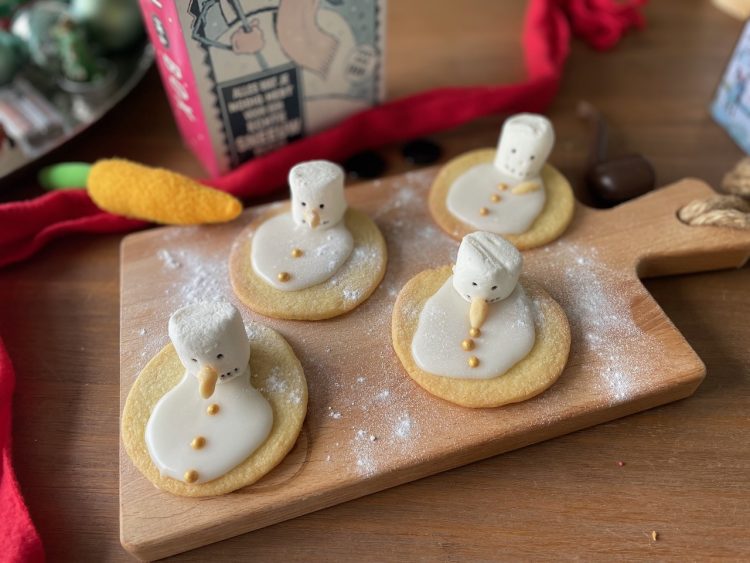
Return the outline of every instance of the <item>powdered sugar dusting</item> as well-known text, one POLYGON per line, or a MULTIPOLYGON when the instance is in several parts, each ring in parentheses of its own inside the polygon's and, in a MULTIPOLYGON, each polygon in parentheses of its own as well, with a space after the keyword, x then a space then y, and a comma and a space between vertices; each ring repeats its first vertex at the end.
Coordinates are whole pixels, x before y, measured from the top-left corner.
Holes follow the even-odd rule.
POLYGON ((172 253, 165 249, 160 249, 157 253, 158 258, 162 261, 165 267, 169 269, 175 269, 181 267, 181 264, 172 253))
POLYGON ((592 376, 601 390, 608 395, 612 403, 619 403, 630 399, 639 386, 639 380, 654 370, 653 359, 659 356, 656 349, 660 346, 657 340, 640 329, 635 323, 631 314, 629 296, 633 291, 626 291, 626 285, 638 281, 627 279, 600 260, 596 248, 561 240, 536 251, 526 263, 528 272, 533 272, 539 281, 552 292, 567 314, 572 334, 572 356, 589 358, 580 368, 592 376), (639 359, 648 357, 648 364, 639 359))

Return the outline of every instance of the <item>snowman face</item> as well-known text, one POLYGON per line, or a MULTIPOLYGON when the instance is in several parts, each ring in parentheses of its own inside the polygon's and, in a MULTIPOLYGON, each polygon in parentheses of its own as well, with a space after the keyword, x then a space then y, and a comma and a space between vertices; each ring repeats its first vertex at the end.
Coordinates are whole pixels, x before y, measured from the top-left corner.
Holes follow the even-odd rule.
POLYGON ((520 181, 527 180, 538 176, 554 145, 554 132, 551 122, 543 116, 534 114, 519 114, 508 119, 504 125, 498 143, 497 151, 494 162, 496 169, 520 181))
POLYGON ((518 281, 522 265, 521 253, 510 243, 497 234, 478 231, 465 236, 459 247, 456 263, 453 269, 453 287, 467 301, 471 302, 476 299, 491 303, 504 299, 512 293, 518 281))
POLYGON ((196 377, 206 368, 214 369, 218 377, 216 382, 220 384, 246 372, 250 357, 250 348, 243 322, 237 310, 230 303, 203 303, 182 308, 173 314, 169 322, 169 334, 180 360, 187 372, 196 377))
POLYGON ((303 225, 314 229, 318 228, 325 229, 330 228, 340 223, 347 209, 346 201, 344 196, 343 171, 338 165, 327 161, 311 161, 296 165, 289 173, 289 181, 291 192, 292 215, 296 224, 303 225))
POLYGON ((504 269, 498 269, 490 273, 461 269, 454 266, 453 287, 466 301, 470 302, 476 298, 482 299, 490 304, 508 297, 516 286, 517 280, 504 269))

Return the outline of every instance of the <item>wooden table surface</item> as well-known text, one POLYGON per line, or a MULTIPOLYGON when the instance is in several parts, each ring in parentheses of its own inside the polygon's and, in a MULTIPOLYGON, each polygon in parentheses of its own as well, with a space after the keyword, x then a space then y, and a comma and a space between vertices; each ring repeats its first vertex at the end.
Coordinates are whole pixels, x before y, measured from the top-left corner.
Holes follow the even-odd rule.
MULTIPOLYGON (((709 376, 693 398, 415 482, 178 556, 183 561, 250 559, 259 560, 482 560, 544 558, 742 559, 750 555, 750 423, 747 415, 750 381, 750 267, 739 270, 648 280, 646 285, 706 363, 709 376)), ((29 262, 0 270, 0 330, 16 367, 18 378, 13 417, 15 468, 50 561, 129 560, 118 539, 118 256, 120 236, 74 236, 54 243, 29 262)), ((742 153, 710 119, 706 109, 741 26, 702 0, 658 0, 645 9, 650 23, 645 31, 629 35, 615 52, 600 54, 575 43, 560 93, 549 111, 559 140, 552 159, 579 187, 588 145, 588 130, 574 117, 575 102, 584 98, 596 104, 611 120, 614 152, 640 151, 653 160, 661 185, 692 175, 716 185, 742 153)), ((415 0, 389 3, 389 95, 393 97, 439 85, 505 82, 523 77, 519 37, 524 1, 471 0, 467 13, 455 14, 447 0, 415 0)), ((54 155, 50 161, 87 160, 116 155, 201 176, 201 171, 177 136, 157 74, 153 71, 131 96, 95 127, 54 155)), ((471 148, 494 145, 501 119, 493 116, 436 136, 448 158, 471 148)), ((1 200, 35 195, 33 170, 0 191, 1 200)), ((388 175, 410 170, 395 147, 387 147, 388 175)))

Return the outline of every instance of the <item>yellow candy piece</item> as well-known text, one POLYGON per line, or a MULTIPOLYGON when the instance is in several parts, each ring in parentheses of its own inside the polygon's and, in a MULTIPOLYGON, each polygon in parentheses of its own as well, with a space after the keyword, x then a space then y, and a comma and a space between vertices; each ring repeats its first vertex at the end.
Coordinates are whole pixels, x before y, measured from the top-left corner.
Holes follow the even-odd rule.
POLYGON ((231 195, 203 185, 187 177, 165 169, 148 167, 121 159, 105 159, 97 162, 92 166, 87 183, 88 193, 98 207, 113 214, 169 225, 190 225, 229 222, 242 212, 242 203, 231 195))

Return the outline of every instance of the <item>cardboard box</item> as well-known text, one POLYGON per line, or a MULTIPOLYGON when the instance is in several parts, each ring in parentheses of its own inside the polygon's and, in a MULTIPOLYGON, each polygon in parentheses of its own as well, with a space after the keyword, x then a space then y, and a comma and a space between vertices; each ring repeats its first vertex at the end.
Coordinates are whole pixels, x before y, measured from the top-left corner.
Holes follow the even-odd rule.
POLYGON ((722 126, 734 140, 746 153, 750 154, 750 23, 747 23, 744 28, 738 41, 731 58, 725 70, 711 106, 711 112, 716 122, 722 126))
POLYGON ((140 0, 148 32, 156 50, 157 63, 179 128, 186 142, 211 175, 218 175, 249 159, 331 126, 348 116, 380 102, 384 91, 384 20, 385 0, 140 0))

